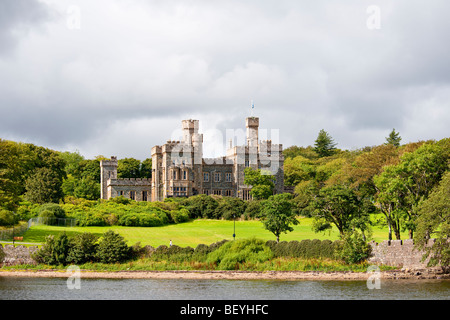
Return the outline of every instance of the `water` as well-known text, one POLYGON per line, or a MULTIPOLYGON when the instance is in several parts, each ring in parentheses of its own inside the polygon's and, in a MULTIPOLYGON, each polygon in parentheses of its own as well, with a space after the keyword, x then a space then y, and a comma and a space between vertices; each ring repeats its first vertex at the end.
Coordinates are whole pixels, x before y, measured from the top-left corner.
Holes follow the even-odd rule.
POLYGON ((380 289, 368 289, 366 281, 312 281, 250 280, 194 280, 172 279, 168 280, 160 279, 81 279, 80 289, 68 289, 66 278, 30 278, 0 277, 0 300, 7 300, 134 300, 305 300, 411 300, 415 299, 428 300, 450 300, 450 280, 381 280, 380 289))

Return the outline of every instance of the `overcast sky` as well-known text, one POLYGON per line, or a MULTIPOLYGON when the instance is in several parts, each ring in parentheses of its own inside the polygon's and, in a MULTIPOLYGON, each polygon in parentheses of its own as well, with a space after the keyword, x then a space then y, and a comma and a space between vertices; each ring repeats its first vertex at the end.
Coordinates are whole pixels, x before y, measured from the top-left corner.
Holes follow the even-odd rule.
POLYGON ((151 148, 175 137, 183 119, 198 119, 204 138, 205 157, 225 155, 219 146, 228 129, 245 129, 245 118, 251 115, 251 100, 255 101, 254 115, 260 117, 260 129, 279 130, 279 141, 284 147, 312 145, 320 129, 325 129, 343 150, 381 144, 394 127, 405 142, 450 137, 450 2, 446 0, 417 1, 413 0, 280 1, 250 0, 183 0, 70 0, 0 0, 0 138, 33 143, 62 151, 78 151, 88 159, 99 155, 137 158, 141 160, 150 157, 151 148))

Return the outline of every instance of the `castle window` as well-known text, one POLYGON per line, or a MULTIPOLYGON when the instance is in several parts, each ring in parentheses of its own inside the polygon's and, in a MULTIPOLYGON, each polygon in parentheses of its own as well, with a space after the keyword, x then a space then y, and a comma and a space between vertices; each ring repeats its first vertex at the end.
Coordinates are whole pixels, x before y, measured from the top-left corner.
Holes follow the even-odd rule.
POLYGON ((173 180, 177 180, 177 171, 174 170, 173 173, 173 180))
POLYGON ((207 189, 205 189, 203 190, 205 195, 209 195, 209 190, 207 189))
POLYGON ((245 163, 245 167, 249 167, 249 160, 246 160, 245 163))
POLYGON ((142 191, 142 201, 148 201, 148 195, 147 191, 142 191))
POLYGON ((214 182, 219 182, 220 180, 220 173, 215 173, 214 176, 214 182))
POLYGON ((216 195, 222 195, 222 194, 221 190, 219 190, 215 189, 214 191, 213 189, 213 194, 216 195))
POLYGON ((183 170, 183 180, 187 180, 187 171, 185 170, 183 170))
POLYGON ((232 180, 232 174, 230 173, 226 173, 226 182, 231 182, 232 180))
POLYGON ((203 172, 203 178, 204 180, 202 181, 207 182, 209 182, 209 173, 205 172, 204 174, 203 172))
POLYGON ((131 200, 135 200, 136 199, 136 195, 135 191, 130 191, 130 198, 131 200))
POLYGON ((231 197, 232 195, 232 190, 225 190, 224 192, 225 194, 224 195, 228 197, 231 197))
POLYGON ((118 191, 118 196, 123 196, 124 194, 124 192, 122 191, 118 191))

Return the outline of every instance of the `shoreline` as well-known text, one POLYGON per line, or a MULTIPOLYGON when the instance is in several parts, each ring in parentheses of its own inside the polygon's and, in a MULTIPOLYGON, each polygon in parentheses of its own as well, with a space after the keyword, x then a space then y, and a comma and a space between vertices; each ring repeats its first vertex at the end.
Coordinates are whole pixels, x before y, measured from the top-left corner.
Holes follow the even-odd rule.
MULTIPOLYGON (((341 272, 303 271, 204 271, 184 270, 162 271, 98 271, 80 270, 79 274, 81 278, 92 279, 174 279, 207 280, 339 280, 367 280, 377 274, 372 272, 351 272, 347 271, 341 272)), ((400 279, 419 280, 450 280, 450 274, 444 274, 426 271, 413 271, 391 270, 379 272, 380 279, 389 279, 396 280, 400 279)), ((66 278, 74 276, 74 272, 63 270, 58 271, 54 270, 0 270, 0 277, 23 277, 28 278, 42 277, 53 278, 57 277, 66 278)))

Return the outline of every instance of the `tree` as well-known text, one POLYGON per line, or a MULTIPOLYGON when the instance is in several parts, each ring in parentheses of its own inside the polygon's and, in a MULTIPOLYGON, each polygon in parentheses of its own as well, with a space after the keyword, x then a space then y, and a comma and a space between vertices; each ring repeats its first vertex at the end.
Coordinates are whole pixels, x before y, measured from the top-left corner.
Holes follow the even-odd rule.
POLYGON ((316 140, 315 139, 314 149, 313 149, 319 156, 320 157, 325 157, 333 155, 336 149, 337 148, 335 148, 337 144, 333 141, 332 137, 323 129, 321 129, 316 140))
POLYGON ((229 220, 235 218, 240 218, 244 214, 246 207, 246 202, 240 198, 232 197, 224 197, 217 200, 218 204, 217 208, 215 210, 215 218, 221 218, 229 220))
POLYGON ((49 202, 57 203, 63 197, 62 186, 62 180, 60 176, 53 170, 44 167, 36 169, 34 174, 29 177, 26 181, 26 191, 25 198, 31 202, 41 204, 49 202))
POLYGON ((314 223, 313 227, 316 232, 323 231, 331 228, 332 224, 336 226, 340 233, 341 237, 354 226, 352 223, 355 219, 359 219, 363 213, 360 209, 362 204, 351 188, 341 185, 333 185, 331 186, 322 188, 319 192, 318 197, 313 201, 312 205, 314 209, 313 213, 314 223))
POLYGON ((81 264, 96 260, 96 253, 98 245, 97 243, 98 237, 94 234, 85 232, 80 234, 75 235, 70 241, 70 246, 67 257, 68 263, 81 264))
POLYGON ((386 166, 381 174, 374 177, 375 186, 378 192, 376 198, 380 205, 385 210, 400 214, 398 221, 402 223, 404 228, 408 229, 410 239, 412 239, 415 226, 415 221, 418 215, 417 209, 420 203, 427 198, 434 186, 438 184, 443 174, 448 169, 448 162, 450 158, 450 152, 448 146, 450 139, 444 139, 438 142, 432 142, 424 144, 413 152, 408 152, 403 154, 400 159, 401 161, 396 165, 386 166))
POLYGON ((109 231, 105 232, 99 242, 97 252, 97 257, 101 263, 113 263, 122 262, 128 259, 130 253, 130 249, 127 245, 123 237, 119 234, 111 230, 107 230, 109 231))
POLYGON ((19 197, 22 192, 22 176, 23 172, 20 159, 20 151, 18 146, 19 145, 13 142, 0 139, 0 206, 8 210, 14 210, 18 205, 20 199, 19 197))
POLYGON ((78 198, 83 198, 89 200, 96 200, 100 198, 100 184, 93 179, 92 177, 88 176, 87 176, 83 178, 79 180, 78 179, 76 186, 75 186, 73 195, 78 198))
POLYGON ((447 171, 438 185, 433 190, 428 198, 422 202, 418 210, 419 214, 417 221, 417 226, 416 233, 414 238, 415 246, 425 251, 424 258, 430 257, 429 265, 433 266, 440 264, 444 269, 448 269, 450 265, 450 243, 448 239, 450 239, 450 171, 447 171), (428 246, 428 239, 435 238, 435 241, 432 246, 428 246))
POLYGON ((395 131, 395 129, 394 128, 386 139, 387 143, 386 141, 386 144, 394 145, 392 146, 398 147, 400 146, 400 142, 402 139, 399 134, 399 133, 395 131))
POLYGON ((69 239, 64 231, 56 236, 52 235, 47 236, 45 242, 41 248, 31 256, 39 263, 43 263, 51 265, 63 265, 67 264, 67 257, 69 250, 69 239))
POLYGON ((90 177, 95 181, 99 183, 100 183, 100 160, 96 159, 92 160, 84 160, 80 161, 78 167, 75 171, 73 175, 76 179, 81 179, 89 176, 90 177))
POLYGON ((68 152, 62 152, 59 154, 61 158, 65 161, 65 171, 67 175, 74 175, 81 161, 85 160, 83 156, 79 153, 79 151, 74 152, 70 152, 66 151, 68 152))
POLYGON ((152 159, 150 158, 148 158, 143 161, 142 161, 140 169, 140 177, 143 178, 148 178, 148 179, 152 177, 152 159))
POLYGON ((315 170, 313 161, 302 156, 297 156, 293 158, 289 158, 285 159, 284 164, 284 177, 285 185, 290 186, 294 186, 298 185, 301 181, 307 181, 313 179, 315 174, 315 170))
POLYGON ((265 229, 272 232, 276 237, 278 243, 281 233, 285 233, 293 231, 293 227, 290 225, 297 225, 300 223, 296 218, 295 213, 292 209, 291 196, 290 194, 279 194, 270 196, 268 200, 265 200, 262 206, 261 217, 263 224, 265 229))
POLYGON ((141 164, 139 160, 132 158, 126 158, 118 160, 117 175, 118 178, 140 178, 141 176, 140 174, 141 164))
POLYGON ((216 209, 219 203, 212 197, 204 194, 199 194, 201 195, 196 195, 183 200, 182 204, 188 209, 190 218, 210 218, 208 219, 214 218, 216 209))
POLYGON ((262 171, 261 169, 255 170, 251 168, 245 168, 244 173, 245 176, 244 180, 244 184, 253 186, 250 193, 253 199, 257 200, 262 199, 266 199, 273 195, 273 190, 275 186, 273 181, 274 177, 267 171, 262 171))

